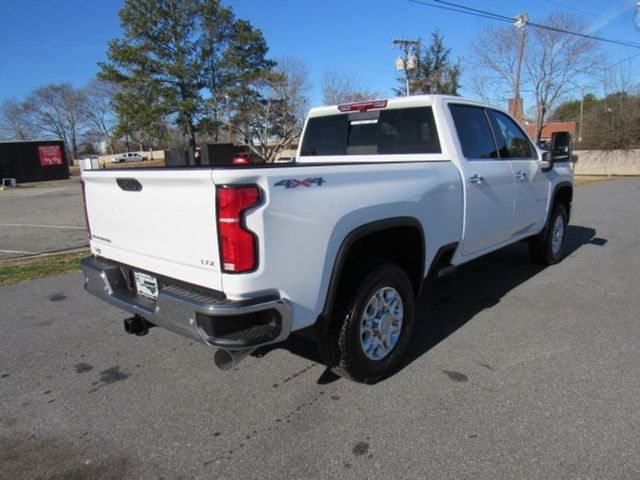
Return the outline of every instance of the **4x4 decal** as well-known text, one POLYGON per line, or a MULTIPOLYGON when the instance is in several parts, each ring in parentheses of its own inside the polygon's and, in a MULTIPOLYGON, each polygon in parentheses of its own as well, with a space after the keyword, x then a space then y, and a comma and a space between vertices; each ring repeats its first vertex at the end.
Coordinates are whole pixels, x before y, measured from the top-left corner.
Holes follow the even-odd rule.
POLYGON ((274 184, 277 188, 278 186, 283 187, 287 189, 296 188, 300 186, 308 187, 315 186, 321 186, 326 182, 323 177, 317 177, 313 178, 309 178, 301 180, 297 179, 288 179, 282 180, 274 184))

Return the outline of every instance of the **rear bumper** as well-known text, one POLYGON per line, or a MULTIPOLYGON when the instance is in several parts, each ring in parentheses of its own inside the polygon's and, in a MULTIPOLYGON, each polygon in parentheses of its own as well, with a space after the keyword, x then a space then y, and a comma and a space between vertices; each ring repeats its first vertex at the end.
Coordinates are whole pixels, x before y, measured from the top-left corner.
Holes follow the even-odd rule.
POLYGON ((240 350, 283 341, 289 336, 291 329, 291 309, 285 300, 276 295, 269 295, 242 301, 227 300, 221 292, 199 291, 182 283, 159 277, 158 286, 158 296, 156 300, 138 294, 130 279, 133 268, 100 258, 89 257, 82 260, 81 264, 85 277, 84 289, 103 300, 127 312, 140 315, 153 324, 211 346, 233 350, 240 350))

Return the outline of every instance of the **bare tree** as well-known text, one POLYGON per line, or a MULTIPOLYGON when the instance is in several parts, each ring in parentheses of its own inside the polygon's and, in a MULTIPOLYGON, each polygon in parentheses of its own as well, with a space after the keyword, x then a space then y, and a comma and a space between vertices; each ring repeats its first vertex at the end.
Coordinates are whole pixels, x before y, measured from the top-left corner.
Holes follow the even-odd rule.
POLYGON ((593 106, 584 117, 584 140, 583 144, 585 147, 604 150, 637 148, 640 144, 640 95, 621 91, 608 95, 593 106))
POLYGON ((0 105, 0 138, 20 140, 28 140, 36 138, 37 134, 34 130, 33 126, 29 123, 29 119, 23 104, 14 98, 10 98, 4 100, 0 105))
POLYGON ((470 78, 472 90, 485 101, 491 103, 503 103, 515 96, 516 88, 516 77, 518 50, 518 38, 519 32, 514 28, 506 28, 490 27, 481 32, 471 46, 474 53, 471 70, 473 73, 470 78))
POLYGON ((583 145, 589 148, 608 150, 613 149, 625 149, 636 148, 640 146, 640 85, 635 83, 631 72, 623 68, 614 67, 603 68, 601 78, 602 88, 606 96, 602 99, 595 101, 586 112, 583 123, 584 139, 583 145))
POLYGON ((86 119, 84 113, 86 97, 83 91, 76 89, 68 83, 52 84, 39 88, 29 95, 24 104, 24 109, 28 116, 30 124, 43 136, 52 136, 64 140, 69 158, 76 158, 80 136, 84 128, 86 119))
POLYGON ((103 80, 93 79, 85 90, 86 99, 84 105, 84 113, 86 117, 87 130, 85 135, 85 139, 93 143, 100 142, 105 142, 109 153, 115 153, 116 143, 115 130, 116 124, 115 101, 115 96, 118 91, 118 85, 103 80))
POLYGON ((303 63, 297 60, 289 58, 279 59, 273 72, 266 77, 260 91, 260 98, 255 102, 245 125, 247 130, 240 130, 238 125, 232 123, 228 126, 242 139, 249 138, 248 147, 255 153, 269 162, 273 161, 279 153, 286 149, 296 137, 300 134, 309 103, 308 94, 310 87, 307 70, 303 63))
POLYGON ((294 121, 294 128, 301 129, 307 114, 309 107, 309 93, 312 87, 306 66, 299 60, 288 57, 277 59, 276 71, 283 75, 286 81, 280 84, 280 95, 288 100, 289 105, 292 110, 294 121))
POLYGON ((536 122, 536 140, 539 139, 546 115, 552 109, 556 102, 578 88, 574 78, 594 73, 597 67, 602 63, 602 59, 594 54, 597 45, 593 40, 563 33, 561 30, 580 32, 586 29, 586 23, 575 16, 563 13, 556 13, 548 17, 544 24, 554 29, 535 29, 531 37, 531 48, 528 49, 525 62, 527 75, 535 97, 537 109, 536 122))
MULTIPOLYGON (((527 26, 526 41, 523 57, 524 73, 520 90, 531 92, 535 100, 536 108, 537 138, 539 137, 546 115, 556 103, 578 88, 578 78, 592 74, 602 61, 600 57, 594 54, 597 46, 593 40, 566 33, 566 31, 580 32, 586 30, 586 23, 578 17, 562 13, 553 13, 542 23, 550 28, 546 29, 527 26)), ((514 27, 501 28, 491 28, 482 33, 474 43, 473 48, 477 60, 474 65, 473 89, 486 100, 494 101, 504 101, 514 95, 517 90, 518 32, 514 27)))
POLYGON ((333 71, 326 72, 323 78, 322 88, 323 94, 323 101, 325 105, 334 105, 344 103, 368 100, 374 99, 378 96, 378 92, 368 90, 361 86, 360 82, 356 77, 333 71))

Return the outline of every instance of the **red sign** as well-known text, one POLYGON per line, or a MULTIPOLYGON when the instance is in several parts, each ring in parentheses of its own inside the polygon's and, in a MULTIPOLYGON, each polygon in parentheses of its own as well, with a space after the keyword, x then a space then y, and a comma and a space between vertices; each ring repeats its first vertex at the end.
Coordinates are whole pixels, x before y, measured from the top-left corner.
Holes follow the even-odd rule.
POLYGON ((62 154, 61 149, 59 145, 51 145, 49 146, 40 146, 38 147, 41 166, 63 165, 62 154))

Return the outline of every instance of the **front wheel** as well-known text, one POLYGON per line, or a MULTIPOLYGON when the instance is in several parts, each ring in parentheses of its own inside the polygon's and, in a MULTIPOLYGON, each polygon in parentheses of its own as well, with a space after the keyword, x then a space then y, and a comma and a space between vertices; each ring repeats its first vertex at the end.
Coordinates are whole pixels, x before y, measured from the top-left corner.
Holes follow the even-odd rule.
POLYGON ((405 271, 395 263, 382 263, 378 265, 361 268, 349 274, 350 279, 341 283, 341 294, 326 336, 320 343, 320 352, 330 369, 339 376, 363 383, 373 383, 391 373, 399 364, 407 348, 413 327, 415 303, 413 287, 405 271))
POLYGON ((566 207, 562 204, 556 204, 552 211, 544 237, 537 236, 530 239, 529 248, 532 260, 543 265, 550 265, 558 263, 563 257, 566 240, 567 222, 567 214, 566 207))

